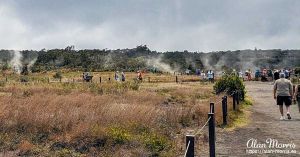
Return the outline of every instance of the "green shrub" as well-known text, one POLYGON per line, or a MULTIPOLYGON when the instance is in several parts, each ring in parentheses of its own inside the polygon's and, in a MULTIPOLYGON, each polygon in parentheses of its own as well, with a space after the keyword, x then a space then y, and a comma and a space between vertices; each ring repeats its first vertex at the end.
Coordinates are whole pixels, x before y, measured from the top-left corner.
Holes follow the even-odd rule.
POLYGON ((129 141, 131 137, 128 131, 123 128, 119 127, 114 127, 110 128, 109 132, 109 136, 113 141, 114 144, 123 144, 129 141))
POLYGON ((5 62, 5 63, 1 68, 2 71, 5 71, 9 69, 9 65, 8 62, 5 62))
POLYGON ((62 73, 59 71, 57 72, 53 75, 53 78, 57 79, 61 79, 62 77, 62 73))
POLYGON ((165 149, 170 146, 169 145, 168 141, 165 137, 157 135, 158 134, 144 134, 144 142, 146 146, 150 151, 154 153, 158 153, 165 150, 165 149))
POLYGON ((27 76, 21 76, 20 78, 20 82, 29 82, 29 77, 27 76))
POLYGON ((241 92, 241 99, 244 99, 245 93, 246 93, 245 88, 245 86, 242 80, 238 76, 234 75, 224 75, 223 77, 216 82, 213 88, 217 95, 218 94, 222 92, 226 92, 227 94, 231 94, 233 92, 237 90, 240 90, 241 92))

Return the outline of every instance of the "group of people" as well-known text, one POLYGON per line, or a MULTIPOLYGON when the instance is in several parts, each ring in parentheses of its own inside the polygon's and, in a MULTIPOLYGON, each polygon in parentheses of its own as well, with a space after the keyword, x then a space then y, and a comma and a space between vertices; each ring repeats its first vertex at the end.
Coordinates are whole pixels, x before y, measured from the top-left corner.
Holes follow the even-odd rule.
MULTIPOLYGON (((114 77, 115 81, 119 81, 117 82, 121 81, 124 82, 126 78, 125 75, 125 73, 123 72, 120 73, 119 71, 116 71, 114 77)), ((137 80, 142 81, 143 77, 142 75, 142 71, 137 71, 137 80)))
POLYGON ((280 79, 279 78, 279 74, 282 73, 284 74, 286 79, 290 78, 291 76, 292 70, 289 69, 288 71, 288 69, 278 70, 275 69, 274 72, 273 76, 274 74, 273 78, 274 76, 274 80, 280 79))
POLYGON ((116 81, 120 81, 124 82, 125 80, 125 73, 123 72, 119 73, 119 71, 117 71, 116 70, 115 75, 114 77, 116 81))
POLYGON ((200 78, 203 80, 209 79, 208 80, 208 81, 213 82, 214 82, 215 78, 215 74, 213 70, 208 70, 207 72, 203 71, 198 74, 199 76, 200 74, 200 78))
POLYGON ((278 79, 276 73, 276 79, 275 76, 275 72, 274 74, 274 78, 275 80, 273 93, 274 95, 274 99, 275 99, 278 106, 279 106, 279 110, 281 115, 280 120, 285 120, 285 117, 283 113, 283 105, 287 106, 286 107, 286 115, 289 120, 291 119, 290 106, 293 102, 298 104, 299 114, 300 112, 300 89, 299 85, 293 86, 292 82, 288 79, 290 77, 283 71, 279 72, 281 73, 278 72, 278 79))

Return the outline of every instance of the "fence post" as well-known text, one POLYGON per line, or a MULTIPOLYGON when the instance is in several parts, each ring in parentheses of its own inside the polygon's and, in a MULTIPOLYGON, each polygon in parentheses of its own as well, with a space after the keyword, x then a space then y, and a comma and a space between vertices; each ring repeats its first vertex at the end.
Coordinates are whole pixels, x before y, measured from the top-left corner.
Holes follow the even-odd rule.
POLYGON ((194 144, 195 146, 195 136, 193 135, 186 135, 186 150, 187 148, 186 153, 186 157, 194 157, 195 153, 194 144))
POLYGON ((99 78, 99 82, 101 83, 102 82, 102 78, 100 76, 99 78))
POLYGON ((236 110, 236 102, 235 97, 236 93, 235 90, 232 96, 233 100, 233 110, 236 110))
POLYGON ((227 96, 224 96, 222 99, 222 106, 223 120, 223 125, 226 126, 227 124, 227 96))
POLYGON ((210 113, 215 113, 214 104, 215 103, 210 103, 210 113))
POLYGON ((236 97, 237 105, 239 105, 240 93, 239 89, 236 94, 236 97))
POLYGON ((178 82, 178 77, 177 74, 175 80, 177 84, 178 82))
POLYGON ((209 121, 209 147, 210 157, 215 157, 215 143, 216 139, 215 134, 215 120, 214 113, 208 113, 208 118, 210 118, 209 121))

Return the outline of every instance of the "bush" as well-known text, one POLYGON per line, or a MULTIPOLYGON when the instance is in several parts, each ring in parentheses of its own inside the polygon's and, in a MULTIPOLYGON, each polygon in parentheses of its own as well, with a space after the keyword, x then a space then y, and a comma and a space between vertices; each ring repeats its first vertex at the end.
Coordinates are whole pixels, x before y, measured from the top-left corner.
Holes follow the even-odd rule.
POLYGON ((218 94, 222 92, 226 92, 227 94, 231 94, 233 92, 237 90, 240 90, 241 92, 241 99, 244 99, 245 93, 246 93, 245 88, 245 86, 242 80, 238 76, 234 75, 223 75, 221 79, 216 82, 213 88, 217 95, 218 94))
POLYGON ((29 82, 29 77, 27 76, 21 76, 20 78, 20 82, 29 82))
POLYGON ((53 76, 53 78, 57 79, 61 79, 62 78, 62 74, 59 70, 59 72, 56 72, 53 76))
POLYGON ((114 127, 110 129, 109 134, 109 135, 112 139, 114 144, 123 144, 127 142, 128 142, 131 137, 128 131, 123 128, 119 127, 114 127))
POLYGON ((167 139, 165 137, 157 135, 158 134, 144 134, 144 141, 147 148, 153 153, 158 153, 165 150, 166 149, 171 145, 169 144, 167 139))
POLYGON ((1 68, 2 71, 5 71, 9 69, 9 64, 6 62, 1 68))

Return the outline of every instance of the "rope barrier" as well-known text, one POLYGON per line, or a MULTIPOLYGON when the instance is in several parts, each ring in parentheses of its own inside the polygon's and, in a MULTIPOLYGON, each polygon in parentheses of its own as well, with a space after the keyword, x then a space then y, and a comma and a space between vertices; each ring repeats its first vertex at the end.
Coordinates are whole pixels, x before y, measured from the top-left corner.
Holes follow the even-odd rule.
POLYGON ((216 103, 215 104, 215 105, 220 104, 222 104, 223 99, 222 99, 216 103))
POLYGON ((190 141, 189 141, 187 146, 186 149, 184 157, 186 157, 190 143, 190 141))
POLYGON ((196 135, 200 134, 209 121, 211 117, 209 117, 205 124, 202 126, 202 128, 197 131, 195 135, 196 135))

